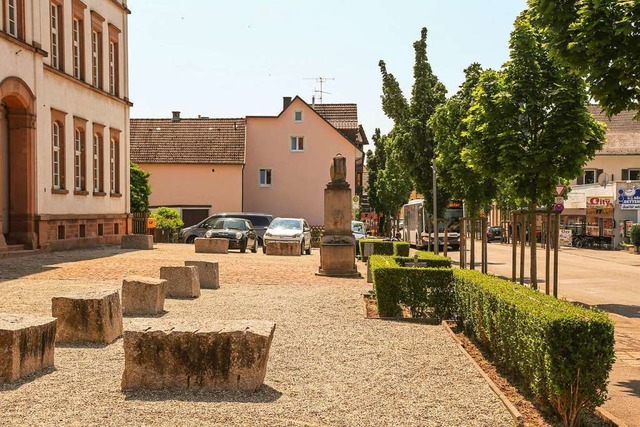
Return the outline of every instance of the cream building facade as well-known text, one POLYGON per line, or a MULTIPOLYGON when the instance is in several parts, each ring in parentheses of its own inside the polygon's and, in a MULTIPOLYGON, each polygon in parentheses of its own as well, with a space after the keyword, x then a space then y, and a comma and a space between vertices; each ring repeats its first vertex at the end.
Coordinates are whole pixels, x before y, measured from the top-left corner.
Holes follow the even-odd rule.
POLYGON ((2 0, 0 15, 0 250, 18 246, 30 249, 58 249, 119 241, 122 234, 130 233, 131 222, 129 212, 129 125, 127 21, 130 12, 123 0, 2 0))

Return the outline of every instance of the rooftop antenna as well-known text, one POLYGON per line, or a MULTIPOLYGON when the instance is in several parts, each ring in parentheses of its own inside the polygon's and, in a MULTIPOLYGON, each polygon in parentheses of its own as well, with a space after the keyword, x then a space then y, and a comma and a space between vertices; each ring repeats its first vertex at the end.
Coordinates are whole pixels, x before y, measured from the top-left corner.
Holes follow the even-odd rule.
POLYGON ((331 80, 335 80, 335 78, 331 77, 315 77, 311 78, 303 78, 306 80, 314 80, 319 83, 320 87, 320 90, 314 89, 314 93, 318 94, 318 99, 320 104, 324 103, 323 102, 323 94, 332 94, 329 92, 327 92, 323 90, 323 84, 327 81, 331 80))

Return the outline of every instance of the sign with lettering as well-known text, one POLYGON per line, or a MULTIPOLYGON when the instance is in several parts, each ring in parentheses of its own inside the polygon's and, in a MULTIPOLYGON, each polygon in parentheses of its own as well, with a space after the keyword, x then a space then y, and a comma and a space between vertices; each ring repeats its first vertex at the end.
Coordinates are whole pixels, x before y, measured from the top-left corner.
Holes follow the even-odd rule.
POLYGON ((634 188, 627 189, 618 189, 618 202, 620 209, 625 210, 640 210, 640 188, 634 189, 634 188))

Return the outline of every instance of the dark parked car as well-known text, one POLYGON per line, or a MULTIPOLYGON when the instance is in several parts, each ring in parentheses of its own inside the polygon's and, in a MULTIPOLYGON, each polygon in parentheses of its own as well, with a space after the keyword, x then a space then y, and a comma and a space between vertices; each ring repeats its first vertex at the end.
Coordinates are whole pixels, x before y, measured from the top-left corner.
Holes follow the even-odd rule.
POLYGON ((257 235, 250 221, 245 219, 237 218, 220 218, 215 221, 212 228, 205 232, 204 238, 225 238, 229 240, 229 248, 234 249, 239 249, 242 254, 249 247, 253 253, 257 253, 258 244, 257 235))
POLYGON ((260 213, 218 213, 209 217, 197 224, 192 226, 183 228, 179 234, 179 241, 183 243, 193 243, 196 237, 204 237, 205 232, 211 228, 217 219, 222 218, 238 218, 250 220, 258 237, 258 244, 262 245, 264 234, 267 228, 273 219, 272 215, 260 213))
POLYGON ((502 240, 503 232, 503 228, 498 226, 492 226, 487 228, 487 241, 489 242, 496 241, 500 241, 502 240))

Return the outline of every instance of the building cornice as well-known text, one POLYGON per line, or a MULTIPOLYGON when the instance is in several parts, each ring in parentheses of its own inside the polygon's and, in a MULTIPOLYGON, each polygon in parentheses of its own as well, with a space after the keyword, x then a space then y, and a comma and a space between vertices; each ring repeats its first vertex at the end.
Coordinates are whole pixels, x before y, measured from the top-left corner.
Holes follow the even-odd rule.
POLYGON ((109 93, 105 91, 95 87, 85 82, 63 72, 47 64, 44 64, 44 70, 52 73, 64 78, 96 93, 97 93, 117 102, 124 104, 132 108, 133 104, 126 98, 120 98, 109 93))
POLYGON ((14 43, 19 46, 44 57, 48 57, 48 52, 42 49, 38 42, 34 42, 30 44, 7 33, 7 32, 0 30, 0 38, 7 40, 14 43))

